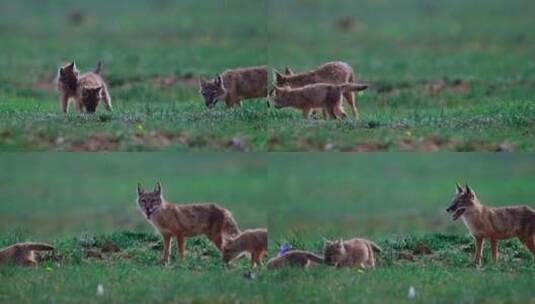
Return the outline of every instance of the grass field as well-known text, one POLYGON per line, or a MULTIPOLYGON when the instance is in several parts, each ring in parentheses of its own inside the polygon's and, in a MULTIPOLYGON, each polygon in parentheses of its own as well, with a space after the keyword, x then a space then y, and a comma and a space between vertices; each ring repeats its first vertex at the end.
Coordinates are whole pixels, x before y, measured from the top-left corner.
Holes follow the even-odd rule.
POLYGON ((0 190, 0 248, 19 241, 40 240, 52 243, 57 249, 53 255, 44 255, 38 269, 0 266, 0 302, 168 302, 225 303, 238 301, 247 303, 344 302, 372 303, 397 302, 529 303, 535 299, 534 265, 528 252, 516 239, 500 242, 500 263, 491 265, 486 248, 483 268, 477 269, 470 262, 474 244, 462 222, 452 223, 444 210, 453 194, 455 181, 470 183, 483 203, 490 205, 528 204, 534 207, 535 158, 528 154, 435 153, 431 154, 378 153, 370 154, 303 154, 147 153, 77 154, 63 153, 13 154, 1 154, 0 190), (275 255, 282 243, 320 253, 324 238, 334 239, 361 236, 373 239, 385 250, 378 256, 377 270, 364 273, 357 270, 337 270, 322 265, 307 270, 291 269, 268 271, 263 267, 249 272, 248 259, 240 259, 227 268, 220 262, 219 252, 203 237, 188 239, 186 259, 164 268, 159 264, 162 242, 135 207, 135 185, 139 180, 148 186, 158 180, 162 180, 165 196, 172 202, 217 201, 231 210, 242 228, 269 227, 269 257, 275 255), (414 252, 419 243, 425 245, 432 254, 421 255, 414 252), (121 252, 107 252, 108 242, 119 246, 121 252), (416 298, 412 300, 407 297, 409 286, 416 288, 416 298), (104 294, 98 297, 96 291, 99 284, 104 286, 104 294))
POLYGON ((319 150, 367 151, 383 150, 514 151, 533 151, 535 106, 532 98, 535 92, 534 23, 531 13, 534 4, 527 0, 478 2, 454 0, 437 2, 410 0, 394 3, 389 1, 311 0, 143 1, 23 1, 0 1, 0 69, 5 72, 0 74, 0 149, 5 150, 196 150, 300 151, 319 150), (287 65, 298 71, 307 69, 329 60, 344 60, 353 65, 363 81, 372 86, 359 99, 361 121, 303 120, 297 111, 268 109, 263 100, 248 102, 240 109, 227 110, 221 105, 210 111, 205 109, 197 92, 197 77, 213 75, 227 68, 264 64, 280 69, 287 65), (95 115, 60 114, 56 93, 52 84, 58 64, 75 58, 81 70, 91 69, 99 59, 104 61, 106 77, 110 85, 115 110, 111 115, 102 110, 95 115))

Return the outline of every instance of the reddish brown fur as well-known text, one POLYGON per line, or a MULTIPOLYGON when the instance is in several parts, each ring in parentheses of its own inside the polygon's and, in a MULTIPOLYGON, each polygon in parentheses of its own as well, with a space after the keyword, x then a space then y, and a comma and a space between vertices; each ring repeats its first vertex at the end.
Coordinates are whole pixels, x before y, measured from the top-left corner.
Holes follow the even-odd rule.
POLYGON ((61 110, 65 113, 67 113, 68 107, 68 103, 70 98, 77 99, 78 97, 77 93, 78 87, 78 79, 79 73, 74 62, 72 62, 63 66, 58 69, 58 74, 56 80, 59 93, 60 97, 59 98, 61 110))
POLYGON ((352 267, 356 266, 365 269, 370 269, 375 267, 375 261, 374 252, 380 252, 381 248, 371 241, 360 238, 355 238, 345 241, 340 240, 338 241, 326 241, 324 248, 324 253, 325 263, 331 265, 338 267, 352 267))
POLYGON ((84 109, 89 112, 94 112, 100 100, 103 100, 105 106, 108 111, 112 111, 111 98, 106 85, 100 74, 102 69, 102 64, 99 62, 97 66, 93 72, 89 72, 79 76, 79 73, 74 62, 61 67, 58 72, 57 82, 60 95, 60 105, 63 112, 67 114, 69 101, 71 98, 75 100, 75 104, 77 112, 82 112, 84 109), (99 88, 99 92, 94 92, 99 88))
POLYGON ((217 101, 224 100, 227 107, 232 107, 236 105, 242 106, 242 100, 247 99, 261 98, 267 96, 267 66, 256 66, 258 67, 241 68, 237 69, 227 70, 215 77, 214 79, 206 81, 201 79, 199 92, 203 96, 205 103, 208 108, 214 107, 217 101))
POLYGON ((0 264, 9 263, 25 266, 37 266, 37 261, 35 260, 34 251, 50 251, 55 249, 51 245, 42 243, 19 243, 0 250, 0 264))
POLYGON ((461 218, 469 230, 475 241, 474 263, 477 265, 481 264, 482 246, 484 239, 490 239, 492 258, 493 262, 496 262, 498 258, 498 240, 516 237, 525 245, 532 254, 535 260, 535 210, 527 206, 493 207, 489 207, 481 204, 473 190, 467 184, 464 190, 458 183, 456 186, 456 192, 451 205, 446 211, 452 215, 454 221, 461 218))
POLYGON ((156 229, 161 234, 164 246, 163 251, 163 263, 169 262, 169 250, 171 237, 175 237, 177 242, 178 254, 180 257, 184 257, 185 251, 185 238, 200 235, 204 235, 222 252, 226 240, 239 234, 239 229, 230 212, 216 204, 212 203, 184 204, 176 205, 167 203, 163 197, 160 184, 158 182, 153 192, 146 192, 139 183, 138 188, 138 196, 137 201, 140 209, 147 219, 156 229))
POLYGON ((267 268, 271 270, 279 268, 288 266, 306 268, 312 263, 316 263, 320 264, 324 263, 324 259, 320 256, 319 256, 307 251, 296 250, 292 250, 285 253, 280 256, 275 257, 269 260, 267 264, 267 268))
POLYGON ((250 253, 251 257, 251 266, 253 267, 260 264, 263 257, 267 250, 268 240, 267 229, 252 229, 244 231, 237 236, 229 240, 225 245, 223 251, 223 261, 226 263, 236 258, 244 252, 250 253))
MULTIPOLYGON (((321 83, 335 84, 352 83, 358 82, 352 67, 348 64, 344 62, 328 62, 315 69, 300 73, 295 74, 292 70, 287 67, 284 75, 275 71, 274 75, 275 85, 279 87, 288 86, 292 88, 297 88, 312 84, 321 83)), ((356 104, 356 99, 353 93, 348 91, 343 94, 347 102, 350 106, 354 118, 357 119, 359 115, 356 104)))
POLYGON ((289 107, 293 107, 302 110, 304 118, 309 118, 313 108, 323 108, 330 118, 339 119, 345 117, 346 115, 341 106, 342 100, 342 94, 347 92, 363 90, 367 86, 360 84, 347 83, 336 85, 323 83, 319 83, 293 89, 288 87, 283 88, 275 87, 271 98, 273 103, 276 108, 289 107))

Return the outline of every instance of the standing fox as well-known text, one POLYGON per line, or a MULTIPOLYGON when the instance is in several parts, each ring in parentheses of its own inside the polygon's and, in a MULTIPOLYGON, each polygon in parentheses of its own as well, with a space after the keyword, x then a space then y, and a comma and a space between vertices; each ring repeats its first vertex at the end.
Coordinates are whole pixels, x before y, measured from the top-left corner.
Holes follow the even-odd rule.
MULTIPOLYGON (((286 86, 293 88, 297 88, 312 84, 320 83, 335 84, 356 83, 357 81, 353 68, 348 64, 344 62, 328 62, 315 69, 306 72, 295 74, 290 68, 286 67, 285 74, 282 74, 276 71, 274 73, 275 86, 281 87, 286 86)), ((358 119, 359 114, 356 105, 356 100, 353 94, 353 91, 346 91, 342 93, 347 102, 350 106, 354 118, 358 119)))
POLYGON ((102 67, 102 63, 98 62, 97 67, 91 72, 86 73, 80 76, 74 61, 59 68, 57 80, 58 90, 60 94, 60 105, 63 112, 67 114, 69 101, 72 97, 75 101, 75 105, 78 112, 82 112, 84 109, 88 112, 95 112, 97 106, 100 100, 103 100, 105 107, 108 111, 112 111, 111 98, 108 89, 101 75, 102 67))
POLYGON ((242 106, 242 100, 247 99, 261 98, 267 96, 267 66, 258 66, 254 67, 227 70, 220 74, 211 80, 200 79, 200 88, 199 93, 203 96, 206 107, 210 109, 214 107, 218 101, 223 100, 228 108, 232 107, 236 105, 242 106))
POLYGON ((309 266, 312 263, 316 263, 320 264, 324 263, 323 257, 319 256, 307 251, 296 250, 292 250, 286 252, 279 256, 273 258, 269 260, 267 264, 267 268, 271 270, 286 266, 289 266, 305 268, 309 266))
POLYGON ((37 260, 36 262, 34 251, 49 251, 54 250, 54 247, 48 244, 42 243, 19 243, 0 250, 0 264, 7 263, 11 263, 26 266, 37 266, 37 260))
POLYGON ((222 251, 226 240, 239 234, 240 232, 237 224, 229 211, 216 204, 211 203, 174 205, 166 202, 162 194, 162 189, 160 183, 157 183, 153 192, 145 192, 141 184, 138 184, 137 193, 137 202, 140 209, 147 219, 156 229, 161 234, 163 241, 163 263, 169 263, 170 238, 175 236, 179 256, 183 259, 185 252, 185 238, 200 235, 206 235, 211 242, 216 246, 219 251, 222 251))
POLYGON ((382 252, 381 248, 373 242, 362 238, 354 238, 346 241, 341 240, 337 241, 326 241, 324 248, 324 258, 326 264, 338 267, 350 267, 357 266, 366 269, 371 269, 375 267, 375 261, 374 252, 382 252))
POLYGON ((474 191, 467 185, 463 188, 457 183, 455 194, 450 206, 446 210, 452 217, 454 221, 461 217, 475 240, 475 245, 474 264, 481 265, 482 246, 484 238, 490 239, 492 258, 493 262, 496 262, 498 255, 498 247, 497 240, 516 237, 529 249, 535 260, 535 210, 527 206, 496 207, 488 207, 480 203, 474 191))
POLYGON ((286 87, 283 88, 275 86, 271 97, 273 104, 276 108, 293 107, 302 110, 303 117, 308 119, 312 110, 316 108, 322 108, 328 115, 331 119, 340 119, 345 117, 346 115, 342 107, 342 94, 349 92, 366 90, 367 86, 363 84, 355 84, 351 83, 339 84, 333 84, 319 83, 307 85, 303 87, 293 89, 286 87))
POLYGON ((223 249, 223 261, 226 263, 240 256, 245 251, 249 252, 251 256, 251 267, 253 267, 260 264, 267 250, 268 240, 267 229, 250 229, 242 232, 237 236, 228 240, 223 249))

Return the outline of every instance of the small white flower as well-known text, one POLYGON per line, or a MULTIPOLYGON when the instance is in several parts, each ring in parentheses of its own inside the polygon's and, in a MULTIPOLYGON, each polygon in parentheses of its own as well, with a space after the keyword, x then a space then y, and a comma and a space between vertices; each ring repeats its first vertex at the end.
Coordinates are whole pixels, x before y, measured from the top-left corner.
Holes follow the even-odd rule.
POLYGON ((102 284, 98 284, 97 289, 97 296, 102 296, 104 293, 104 288, 102 284))
POLYGON ((416 296, 416 291, 414 287, 412 286, 410 286, 408 293, 408 298, 410 299, 414 299, 416 296))

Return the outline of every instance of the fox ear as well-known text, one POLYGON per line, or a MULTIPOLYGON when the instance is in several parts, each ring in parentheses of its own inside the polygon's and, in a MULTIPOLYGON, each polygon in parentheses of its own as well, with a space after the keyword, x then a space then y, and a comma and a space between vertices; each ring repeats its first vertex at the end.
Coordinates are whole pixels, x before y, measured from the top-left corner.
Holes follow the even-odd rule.
POLYGON ((292 69, 287 66, 285 68, 285 74, 288 75, 293 75, 294 73, 292 69))
POLYGON ((215 80, 215 84, 219 86, 223 85, 222 84, 222 80, 221 75, 217 74, 219 75, 216 75, 215 80))
POLYGON ((475 195, 474 191, 470 187, 467 183, 466 186, 466 193, 470 196, 468 197, 473 198, 475 195))
POLYGON ((155 192, 158 194, 161 194, 161 186, 160 182, 157 182, 155 186, 154 191, 155 192))
POLYGON ((276 83, 281 81, 285 78, 284 77, 281 73, 276 70, 273 70, 274 80, 275 78, 276 83))
POLYGON ((144 194, 145 190, 144 191, 143 187, 141 183, 138 183, 137 187, 137 191, 138 195, 140 195, 144 194))
POLYGON ((73 61, 66 67, 70 69, 74 69, 76 65, 75 66, 75 61, 73 61))
POLYGON ((464 190, 460 184, 458 183, 456 183, 456 194, 459 194, 464 192, 464 190))
POLYGON ((206 84, 206 80, 202 77, 200 77, 199 80, 199 84, 202 86, 206 84))

